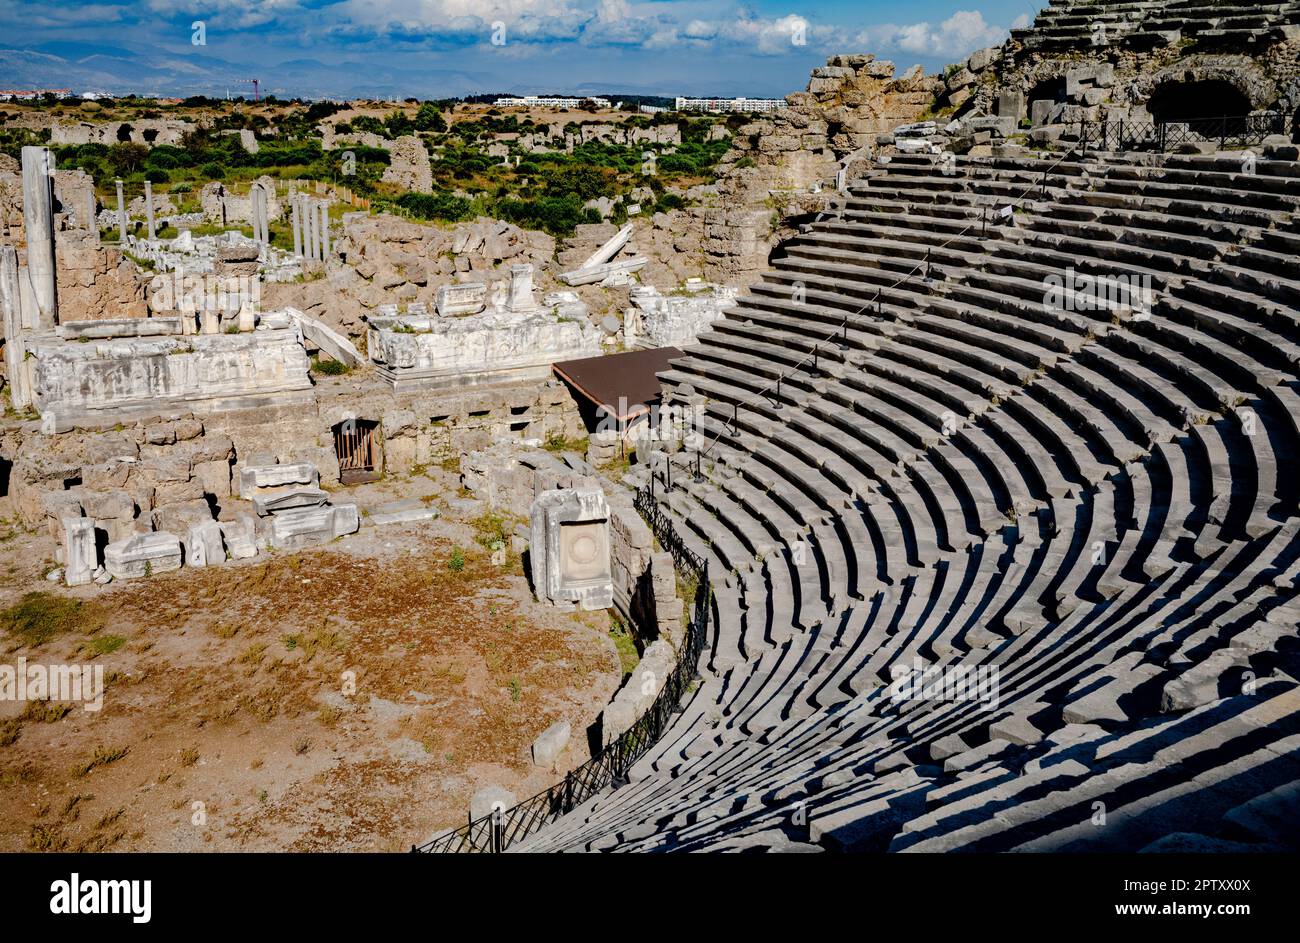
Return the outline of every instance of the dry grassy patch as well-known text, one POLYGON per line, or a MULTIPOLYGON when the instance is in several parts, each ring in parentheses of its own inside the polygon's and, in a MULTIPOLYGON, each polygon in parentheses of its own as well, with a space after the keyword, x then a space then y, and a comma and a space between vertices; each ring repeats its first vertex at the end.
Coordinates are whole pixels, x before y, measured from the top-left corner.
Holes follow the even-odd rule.
POLYGON ((516 557, 504 568, 491 565, 489 546, 514 527, 510 521, 484 519, 468 530, 461 548, 441 538, 383 553, 350 553, 346 544, 292 554, 272 554, 253 564, 188 570, 114 586, 83 601, 61 592, 29 593, 0 615, 1 641, 32 658, 103 662, 109 687, 101 712, 40 702, 0 725, 0 812, 0 850, 363 848, 397 850, 463 818, 469 794, 488 779, 528 794, 550 780, 528 762, 528 746, 540 731, 564 716, 579 730, 593 720, 619 678, 601 613, 576 618, 541 608, 530 599, 516 557), (448 566, 454 548, 459 550, 460 567, 448 566))

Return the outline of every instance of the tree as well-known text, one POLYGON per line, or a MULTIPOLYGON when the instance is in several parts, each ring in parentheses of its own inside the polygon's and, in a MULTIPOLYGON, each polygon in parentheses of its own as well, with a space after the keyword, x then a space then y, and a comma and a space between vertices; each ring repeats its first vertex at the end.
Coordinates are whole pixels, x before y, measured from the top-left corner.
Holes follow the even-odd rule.
POLYGON ((411 120, 403 110, 398 109, 389 113, 384 120, 384 126, 389 136, 394 137, 410 134, 414 128, 411 120))
POLYGON ((447 124, 441 112, 433 102, 424 102, 420 106, 414 119, 414 129, 421 131, 430 131, 439 133, 447 131, 447 124))
POLYGON ((131 142, 120 142, 111 146, 108 151, 107 159, 115 174, 122 177, 128 176, 138 170, 144 165, 149 153, 149 148, 144 145, 131 142))

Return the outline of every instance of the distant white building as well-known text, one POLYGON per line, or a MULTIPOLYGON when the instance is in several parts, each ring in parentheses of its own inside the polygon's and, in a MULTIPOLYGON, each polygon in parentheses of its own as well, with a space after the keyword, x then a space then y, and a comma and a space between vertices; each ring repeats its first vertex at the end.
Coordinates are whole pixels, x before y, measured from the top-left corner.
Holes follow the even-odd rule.
POLYGON ((742 112, 767 112, 787 107, 785 99, 716 98, 696 98, 676 97, 676 111, 703 111, 717 113, 742 112))
POLYGON ((523 96, 521 97, 505 97, 496 99, 495 106, 514 107, 575 108, 585 102, 589 102, 601 108, 611 108, 611 101, 605 98, 589 97, 573 98, 561 97, 523 96))
POLYGON ((33 100, 48 94, 60 99, 65 99, 71 97, 71 90, 65 89, 6 90, 0 90, 0 100, 6 101, 15 100, 33 100))

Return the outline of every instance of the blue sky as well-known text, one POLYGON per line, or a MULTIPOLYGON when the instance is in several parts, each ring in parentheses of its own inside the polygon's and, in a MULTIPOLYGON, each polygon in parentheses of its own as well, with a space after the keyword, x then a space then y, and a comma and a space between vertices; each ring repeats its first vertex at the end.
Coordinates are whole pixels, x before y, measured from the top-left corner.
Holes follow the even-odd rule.
POLYGON ((133 2, 0 0, 0 88, 38 86, 170 94, 241 92, 251 88, 241 80, 258 76, 265 90, 284 95, 456 96, 478 91, 543 91, 776 96, 804 88, 809 70, 836 52, 870 52, 904 66, 920 63, 931 72, 977 48, 1002 42, 1009 27, 1026 23, 1037 9, 1032 0, 873 0, 818 2, 707 0, 211 0, 137 0, 133 2), (195 21, 203 23, 204 44, 195 46, 195 21))

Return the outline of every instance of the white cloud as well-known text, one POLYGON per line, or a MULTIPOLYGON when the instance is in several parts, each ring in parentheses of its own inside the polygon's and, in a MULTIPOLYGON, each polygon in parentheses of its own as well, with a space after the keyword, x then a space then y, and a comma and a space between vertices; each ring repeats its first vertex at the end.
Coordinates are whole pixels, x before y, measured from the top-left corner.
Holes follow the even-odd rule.
MULTIPOLYGON (((205 19, 210 34, 270 25, 282 36, 320 37, 333 35, 364 44, 393 37, 416 42, 486 45, 492 41, 495 23, 504 23, 506 46, 574 43, 591 48, 697 49, 776 57, 793 54, 874 53, 883 57, 902 54, 954 62, 977 48, 1001 43, 1007 29, 987 22, 978 10, 959 10, 938 24, 925 21, 905 24, 855 25, 828 23, 793 12, 762 15, 742 0, 343 0, 323 6, 308 6, 308 0, 145 0, 141 5, 162 21, 205 19)), ((73 11, 83 16, 98 9, 108 16, 122 8, 106 5, 73 11)))
POLYGON ((878 28, 884 34, 883 43, 910 53, 941 58, 957 58, 980 48, 999 44, 1006 38, 1007 30, 1003 27, 987 23, 979 11, 958 11, 934 29, 929 22, 920 22, 902 26, 878 28))

